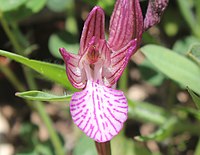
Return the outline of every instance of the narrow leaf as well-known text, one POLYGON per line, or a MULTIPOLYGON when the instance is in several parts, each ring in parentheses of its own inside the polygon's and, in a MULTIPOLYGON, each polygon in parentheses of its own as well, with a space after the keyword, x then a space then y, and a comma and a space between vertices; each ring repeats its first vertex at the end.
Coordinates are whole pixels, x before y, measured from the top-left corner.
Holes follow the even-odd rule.
POLYGON ((189 87, 188 90, 188 91, 192 98, 198 109, 200 109, 200 97, 195 94, 189 87))
POLYGON ((39 91, 35 90, 33 91, 19 92, 18 91, 15 95, 22 98, 30 100, 43 101, 70 101, 72 95, 67 95, 59 96, 52 94, 51 94, 47 92, 39 91))
POLYGON ((7 57, 20 63, 29 67, 43 75, 49 79, 64 86, 70 90, 71 90, 75 91, 76 89, 72 86, 67 77, 65 72, 65 68, 63 66, 40 61, 29 59, 19 55, 12 53, 1 50, 0 51, 0 55, 3 56, 7 57))
POLYGON ((166 75, 173 80, 174 80, 183 85, 186 86, 190 87, 192 90, 199 94, 200 94, 200 81, 199 83, 200 77, 200 69, 197 64, 196 64, 190 60, 185 57, 178 54, 166 48, 155 45, 148 45, 141 48, 141 50, 145 55, 150 62, 160 71, 166 75))
POLYGON ((25 3, 27 1, 25 0, 0 0, 0 12, 12 11, 13 10, 19 7, 25 3))

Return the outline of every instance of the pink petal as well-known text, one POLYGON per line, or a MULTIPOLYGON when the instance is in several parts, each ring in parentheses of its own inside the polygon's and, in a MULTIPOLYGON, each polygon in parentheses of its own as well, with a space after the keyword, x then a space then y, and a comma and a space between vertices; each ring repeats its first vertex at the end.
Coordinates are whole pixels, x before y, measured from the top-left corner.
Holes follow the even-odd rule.
POLYGON ((98 50, 100 51, 101 59, 105 60, 104 61, 104 67, 108 67, 110 64, 111 60, 110 55, 111 55, 111 51, 107 44, 106 40, 104 38, 103 40, 99 40, 99 41, 96 46, 97 46, 98 50))
POLYGON ((109 33, 110 31, 108 43, 111 49, 115 51, 116 51, 122 48, 129 43, 132 39, 137 38, 138 45, 140 42, 143 30, 143 19, 142 12, 140 7, 139 0, 117 0, 115 6, 113 13, 111 17, 110 24, 109 33))
POLYGON ((108 68, 104 68, 103 70, 104 84, 109 87, 110 87, 115 84, 120 77, 124 70, 131 56, 134 52, 136 52, 137 41, 135 40, 133 40, 129 42, 127 46, 126 46, 120 50, 111 54, 111 63, 109 67, 108 68))
POLYGON ((89 14, 85 22, 84 27, 82 33, 80 44, 80 48, 79 55, 83 55, 88 45, 92 38, 93 37, 95 36, 96 41, 97 40, 101 39, 105 39, 104 30, 104 26, 105 18, 103 10, 99 7, 95 6, 93 9, 89 14))
POLYGON ((144 22, 144 31, 156 24, 160 22, 160 18, 166 8, 168 4, 168 1, 170 0, 150 0, 148 6, 146 16, 144 22))
POLYGON ((70 108, 71 114, 75 124, 88 136, 98 142, 105 142, 111 140, 113 137, 119 133, 123 126, 123 123, 126 121, 127 117, 128 108, 127 101, 122 91, 121 91, 106 87, 90 81, 89 80, 86 87, 83 91, 75 93, 74 94, 70 103, 70 108))
POLYGON ((72 84, 74 87, 79 89, 84 88, 86 83, 86 79, 85 72, 81 69, 78 67, 78 65, 80 57, 81 56, 77 55, 67 52, 64 48, 61 48, 59 49, 62 56, 66 65, 66 72, 69 80, 72 84))

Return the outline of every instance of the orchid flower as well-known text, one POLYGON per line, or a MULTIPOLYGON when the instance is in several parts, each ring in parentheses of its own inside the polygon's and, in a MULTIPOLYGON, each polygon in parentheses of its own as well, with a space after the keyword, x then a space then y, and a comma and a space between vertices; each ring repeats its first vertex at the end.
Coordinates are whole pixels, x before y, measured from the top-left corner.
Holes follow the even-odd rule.
POLYGON ((74 87, 83 90, 73 94, 70 104, 70 110, 74 123, 88 136, 98 142, 103 142, 110 141, 113 137, 119 133, 123 126, 123 125, 127 118, 128 108, 127 100, 122 91, 111 88, 113 87, 122 74, 130 58, 137 49, 140 43, 142 34, 144 30, 143 25, 143 19, 142 12, 140 7, 139 0, 117 0, 115 6, 110 22, 108 42, 105 39, 104 28, 105 16, 103 10, 97 6, 92 9, 85 22, 80 42, 80 49, 77 55, 67 52, 64 48, 60 48, 60 52, 66 65, 66 71, 68 78, 74 87))

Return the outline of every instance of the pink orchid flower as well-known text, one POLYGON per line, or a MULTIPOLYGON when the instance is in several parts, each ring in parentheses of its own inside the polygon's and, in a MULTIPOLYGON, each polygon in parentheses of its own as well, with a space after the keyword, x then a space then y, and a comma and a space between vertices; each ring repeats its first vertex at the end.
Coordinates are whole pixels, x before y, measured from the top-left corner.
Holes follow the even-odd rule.
POLYGON ((112 88, 120 77, 124 70, 131 56, 137 49, 141 40, 141 37, 144 30, 143 25, 143 19, 142 12, 140 7, 139 0, 117 0, 110 22, 108 42, 105 40, 104 27, 105 16, 103 10, 97 6, 90 12, 85 22, 80 43, 80 49, 78 55, 67 52, 64 48, 60 48, 60 52, 66 65, 66 71, 68 78, 74 87, 79 89, 83 89, 81 92, 77 92, 73 94, 70 104, 70 110, 74 123, 88 136, 98 142, 103 142, 110 141, 113 137, 119 133, 123 126, 123 125, 127 118, 128 108, 127 100, 122 91, 118 90, 112 88))

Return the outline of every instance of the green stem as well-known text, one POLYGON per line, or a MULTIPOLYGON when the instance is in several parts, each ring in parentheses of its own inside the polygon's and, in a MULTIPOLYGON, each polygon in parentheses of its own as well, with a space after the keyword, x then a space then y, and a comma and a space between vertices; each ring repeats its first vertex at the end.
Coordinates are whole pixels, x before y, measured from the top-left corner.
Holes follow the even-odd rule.
MULTIPOLYGON (((53 145, 54 145, 55 149, 56 155, 63 155, 65 154, 63 149, 62 146, 62 145, 58 136, 56 133, 56 132, 53 127, 53 125, 48 115, 45 110, 45 108, 42 102, 37 101, 37 103, 35 100, 34 105, 34 106, 42 119, 46 126, 48 131, 53 145)), ((30 89, 33 90, 37 89, 37 87, 31 71, 30 69, 24 66, 23 67, 26 79, 30 89)))
POLYGON ((6 20, 4 19, 3 14, 2 12, 0 16, 0 21, 3 28, 6 33, 6 34, 11 42, 13 46, 16 51, 16 52, 21 54, 22 49, 13 35, 6 20))
MULTIPOLYGON (((65 155, 64 150, 62 147, 62 144, 60 140, 58 135, 54 129, 53 126, 52 122, 45 110, 44 106, 42 102, 38 102, 35 104, 33 104, 33 107, 36 109, 40 116, 46 126, 50 136, 50 139, 53 145, 55 150, 55 154, 58 155, 65 155)), ((24 48, 20 46, 20 45, 17 41, 17 40, 10 29, 8 24, 6 20, 4 18, 2 12, 0 15, 0 21, 4 30, 6 33, 14 48, 17 53, 23 55, 22 51, 23 51, 24 48)), ((36 85, 33 77, 30 71, 30 70, 24 68, 24 73, 26 77, 27 81, 28 84, 30 89, 36 89, 36 85)), ((9 81, 10 80, 12 80, 12 82, 18 89, 19 90, 21 91, 19 86, 16 86, 16 81, 13 83, 13 78, 9 74, 7 75, 10 76, 9 81)), ((17 80, 15 79, 14 77, 14 80, 17 80)), ((23 89, 22 91, 24 91, 23 89)))
POLYGON ((55 149, 55 154, 58 155, 65 155, 64 150, 62 146, 61 142, 58 136, 58 135, 53 127, 52 121, 51 120, 47 114, 45 110, 45 109, 44 105, 40 102, 35 102, 34 105, 35 103, 35 107, 40 116, 45 124, 45 125, 47 128, 48 132, 50 136, 51 141, 55 149))
MULTIPOLYGON (((0 64, 0 70, 7 78, 15 88, 17 91, 26 91, 25 87, 21 84, 21 83, 16 77, 13 73, 8 66, 4 66, 0 64)), ((33 105, 30 101, 26 100, 25 102, 32 108, 30 109, 35 109, 33 106, 33 105)))
POLYGON ((197 22, 196 21, 195 16, 192 11, 190 4, 190 2, 186 0, 186 1, 181 0, 177 0, 178 5, 182 14, 186 21, 188 25, 191 29, 193 34, 197 36, 199 39, 200 37, 200 33, 199 28, 200 28, 197 22))
POLYGON ((23 85, 16 77, 10 69, 9 66, 3 65, 0 64, 0 70, 9 80, 15 88, 16 90, 23 91, 25 90, 25 87, 23 85))
POLYGON ((23 47, 28 47, 29 45, 29 43, 26 38, 21 32, 16 22, 10 22, 10 24, 12 31, 14 34, 14 35, 18 40, 18 44, 19 44, 23 47))

